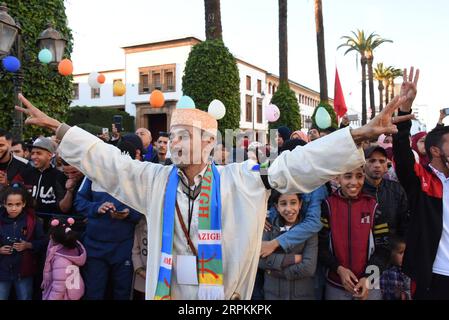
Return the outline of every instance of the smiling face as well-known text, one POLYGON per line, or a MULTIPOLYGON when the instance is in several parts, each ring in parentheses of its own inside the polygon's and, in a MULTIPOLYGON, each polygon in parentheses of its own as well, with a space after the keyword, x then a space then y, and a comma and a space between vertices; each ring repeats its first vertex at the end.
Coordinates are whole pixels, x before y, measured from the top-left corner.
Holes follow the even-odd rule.
POLYGON ((38 148, 33 148, 32 151, 31 155, 31 159, 37 169, 42 170, 48 168, 50 165, 52 157, 52 155, 49 151, 38 148))
POLYGON ((345 197, 352 199, 357 198, 361 191, 364 183, 365 177, 364 168, 357 168, 357 169, 338 176, 338 181, 341 187, 342 192, 345 197))
POLYGON ((279 198, 275 206, 277 210, 285 222, 285 225, 290 226, 298 222, 300 218, 299 213, 302 205, 302 201, 297 194, 292 194, 288 195, 283 193, 279 198))

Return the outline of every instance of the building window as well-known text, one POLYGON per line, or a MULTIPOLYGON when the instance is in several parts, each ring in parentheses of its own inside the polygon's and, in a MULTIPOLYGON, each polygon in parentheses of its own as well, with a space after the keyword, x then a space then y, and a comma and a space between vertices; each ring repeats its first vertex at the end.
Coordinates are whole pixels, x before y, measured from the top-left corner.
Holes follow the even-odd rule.
POLYGON ((150 93, 149 78, 149 74, 147 73, 140 73, 139 88, 139 93, 142 94, 146 93, 150 93))
POLYGON ((251 91, 251 78, 250 76, 246 76, 246 90, 251 91))
POLYGON ((257 80, 257 93, 259 93, 259 95, 262 91, 262 82, 261 80, 257 80))
POLYGON ((272 92, 272 86, 271 81, 268 86, 268 94, 271 94, 272 92))
POLYGON ((246 99, 246 122, 251 122, 253 121, 252 108, 252 96, 248 96, 247 94, 246 99))
POLYGON ((176 67, 175 63, 170 65, 166 65, 147 67, 139 68, 139 94, 147 94, 151 92, 156 89, 165 92, 175 91, 176 85, 175 77, 176 71, 176 67))
MULTIPOLYGON (((117 82, 122 82, 122 79, 114 79, 113 82, 113 88, 115 84, 117 82)), ((113 95, 114 97, 118 96, 113 89, 113 95)))
POLYGON ((73 90, 72 94, 73 100, 78 100, 79 98, 79 83, 74 83, 73 86, 73 90))
POLYGON ((91 98, 94 99, 100 98, 100 88, 91 88, 91 98))
POLYGON ((262 99, 257 99, 257 123, 262 123, 263 121, 263 112, 262 103, 262 99))

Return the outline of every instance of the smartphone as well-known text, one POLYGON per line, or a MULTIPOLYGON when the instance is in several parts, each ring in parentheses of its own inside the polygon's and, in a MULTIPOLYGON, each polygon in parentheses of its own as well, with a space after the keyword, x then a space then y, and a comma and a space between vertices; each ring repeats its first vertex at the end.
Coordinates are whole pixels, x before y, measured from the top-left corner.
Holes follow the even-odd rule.
POLYGON ((350 114, 352 115, 348 115, 348 120, 351 121, 358 121, 359 119, 357 114, 350 114))
POLYGON ((118 132, 122 132, 123 130, 123 124, 122 126, 123 121, 123 117, 120 115, 114 115, 113 118, 113 123, 114 123, 116 128, 118 132))
POLYGON ((442 111, 443 111, 445 115, 449 115, 449 108, 443 108, 442 111))
POLYGON ((109 134, 109 129, 107 128, 102 128, 102 134, 104 134, 102 135, 109 134))

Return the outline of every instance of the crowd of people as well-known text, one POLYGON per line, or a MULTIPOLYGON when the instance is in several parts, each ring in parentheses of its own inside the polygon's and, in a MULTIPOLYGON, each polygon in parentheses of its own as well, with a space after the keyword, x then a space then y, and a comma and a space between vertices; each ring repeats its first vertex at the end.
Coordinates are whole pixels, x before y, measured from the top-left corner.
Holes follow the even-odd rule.
POLYGON ((139 128, 135 133, 122 135, 113 127, 111 136, 104 134, 94 137, 78 128, 71 128, 45 115, 24 98, 20 97, 26 108, 18 108, 29 116, 27 123, 53 129, 57 134, 49 138, 39 137, 31 144, 13 140, 10 133, 0 128, 0 299, 90 300, 107 299, 253 299, 382 300, 449 299, 449 188, 449 127, 443 126, 444 112, 435 130, 410 135, 412 107, 419 74, 411 70, 409 76, 405 70, 401 93, 368 125, 359 129, 351 129, 346 117, 342 119, 339 129, 313 127, 307 132, 280 126, 276 145, 262 145, 243 138, 236 149, 213 144, 217 124, 201 111, 184 109, 173 115, 170 132, 161 132, 154 143, 149 129, 139 128), (200 131, 209 133, 201 142, 201 163, 192 165, 181 161, 185 140, 180 127, 191 137, 197 129, 190 119, 195 119, 203 125, 200 131), (279 156, 268 163, 259 163, 261 149, 265 155, 277 149, 279 156), (240 151, 244 156, 243 162, 235 163, 240 151))

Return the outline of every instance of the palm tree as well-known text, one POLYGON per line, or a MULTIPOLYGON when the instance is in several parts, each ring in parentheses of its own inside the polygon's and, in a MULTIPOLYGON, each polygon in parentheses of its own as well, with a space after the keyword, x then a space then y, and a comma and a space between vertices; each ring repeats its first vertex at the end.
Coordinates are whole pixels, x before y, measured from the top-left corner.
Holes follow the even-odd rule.
POLYGON ((279 12, 279 54, 280 82, 284 81, 288 84, 288 49, 287 26, 287 0, 278 0, 279 12))
POLYGON ((380 38, 377 34, 372 33, 367 40, 368 45, 368 49, 365 53, 367 58, 368 74, 369 87, 370 97, 371 119, 375 117, 375 107, 374 86, 373 67, 373 63, 374 57, 373 53, 375 49, 385 42, 389 42, 392 43, 392 41, 390 40, 380 38))
POLYGON ((348 47, 348 50, 344 53, 345 55, 351 51, 355 51, 360 54, 360 60, 362 68, 362 125, 366 124, 367 120, 366 99, 366 67, 369 63, 368 73, 368 77, 370 88, 370 97, 371 117, 374 117, 375 113, 374 98, 374 89, 372 64, 374 59, 373 52, 379 45, 385 42, 392 42, 389 40, 381 39, 376 33, 372 33, 366 38, 364 30, 357 30, 357 33, 352 31, 353 36, 344 36, 341 38, 347 40, 337 48, 348 47))
POLYGON ((383 107, 383 90, 385 89, 384 82, 386 79, 388 74, 387 72, 387 68, 384 67, 383 63, 378 63, 376 68, 374 70, 374 78, 378 81, 379 99, 379 112, 382 111, 383 107))
POLYGON ((321 102, 327 103, 328 101, 327 75, 326 68, 324 37, 323 14, 322 11, 322 0, 315 0, 315 12, 316 34, 317 39, 318 61, 319 70, 320 86, 320 98, 321 102))
POLYGON ((206 40, 218 40, 216 39, 222 40, 221 12, 220 9, 220 0, 204 0, 205 14, 205 22, 206 40))
POLYGON ((403 76, 403 71, 401 69, 397 69, 393 68, 392 71, 391 78, 390 76, 391 86, 391 100, 395 97, 394 88, 394 80, 399 77, 403 76))
POLYGON ((389 66, 390 67, 386 68, 386 72, 384 81, 385 91, 385 103, 388 104, 390 100, 390 98, 393 99, 394 97, 394 80, 398 77, 402 76, 402 70, 389 66), (390 90, 390 86, 391 88, 391 93, 390 90))

